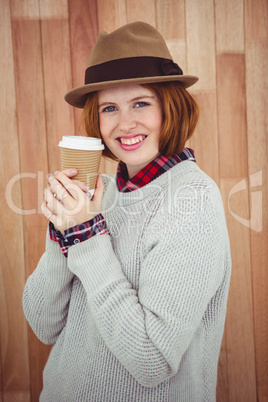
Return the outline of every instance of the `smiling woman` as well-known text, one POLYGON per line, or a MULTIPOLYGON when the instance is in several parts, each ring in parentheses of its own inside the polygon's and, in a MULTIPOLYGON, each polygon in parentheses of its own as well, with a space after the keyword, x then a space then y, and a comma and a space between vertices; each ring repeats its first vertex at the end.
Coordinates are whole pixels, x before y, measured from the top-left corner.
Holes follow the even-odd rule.
POLYGON ((82 118, 88 136, 102 138, 106 147, 104 155, 119 161, 116 176, 104 179, 99 176, 93 199, 88 199, 84 184, 70 179, 76 175, 77 170, 59 172, 50 178, 45 194, 43 212, 50 220, 47 236, 47 248, 36 269, 27 282, 24 293, 24 313, 36 334, 44 343, 54 344, 44 371, 44 387, 39 401, 122 401, 158 402, 191 401, 213 402, 216 398, 217 366, 224 326, 231 267, 229 241, 222 202, 218 187, 196 164, 193 150, 184 146, 193 133, 198 119, 198 107, 186 88, 198 81, 196 76, 184 75, 178 64, 174 63, 163 38, 152 26, 142 22, 128 24, 109 34, 101 32, 89 58, 84 85, 68 92, 65 98, 72 106, 84 108, 82 118), (57 227, 58 215, 53 205, 59 205, 65 226, 57 227))

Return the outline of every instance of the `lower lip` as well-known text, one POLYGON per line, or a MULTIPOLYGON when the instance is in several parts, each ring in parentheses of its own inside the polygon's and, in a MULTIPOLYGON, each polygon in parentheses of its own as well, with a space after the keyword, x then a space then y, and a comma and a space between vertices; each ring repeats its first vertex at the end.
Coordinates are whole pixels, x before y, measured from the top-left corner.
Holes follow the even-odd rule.
POLYGON ((122 144, 118 139, 119 144, 123 150, 130 151, 136 150, 137 149, 142 146, 144 142, 147 137, 146 136, 143 140, 134 144, 129 145, 125 144, 122 144))

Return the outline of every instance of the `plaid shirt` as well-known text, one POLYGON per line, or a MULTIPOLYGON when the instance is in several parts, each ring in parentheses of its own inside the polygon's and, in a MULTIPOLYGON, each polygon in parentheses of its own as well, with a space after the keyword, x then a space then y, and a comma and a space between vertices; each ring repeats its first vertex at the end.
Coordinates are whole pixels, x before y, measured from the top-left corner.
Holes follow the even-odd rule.
MULTIPOLYGON (((163 156, 158 156, 132 178, 129 180, 126 164, 121 161, 118 165, 116 179, 117 187, 120 192, 129 192, 141 188, 161 175, 177 164, 185 160, 190 160, 195 162, 194 151, 189 148, 184 148, 181 154, 170 157, 163 156)), ((92 219, 88 221, 65 230, 63 236, 60 231, 55 230, 54 226, 50 221, 49 228, 50 236, 51 240, 58 242, 62 250, 63 254, 67 257, 69 247, 73 245, 89 239, 93 236, 96 235, 108 234, 108 231, 105 220, 102 214, 100 213, 92 219)))
POLYGON ((132 178, 130 180, 128 177, 128 173, 126 165, 122 162, 119 163, 117 171, 117 185, 120 192, 128 192, 136 190, 144 186, 161 175, 174 166, 179 163, 185 160, 190 160, 195 161, 194 152, 191 148, 185 148, 180 155, 175 155, 170 157, 162 156, 158 156, 132 178))

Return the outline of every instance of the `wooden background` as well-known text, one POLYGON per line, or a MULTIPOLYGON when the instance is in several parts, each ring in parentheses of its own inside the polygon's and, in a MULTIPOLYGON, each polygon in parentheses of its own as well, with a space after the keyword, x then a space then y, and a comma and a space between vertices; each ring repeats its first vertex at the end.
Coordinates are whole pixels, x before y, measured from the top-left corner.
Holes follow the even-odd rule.
MULTIPOLYGON (((186 73, 198 75, 200 80, 191 91, 198 101, 201 109, 201 118, 190 145, 195 151, 198 163, 219 185, 225 205, 232 250, 233 267, 225 331, 220 356, 217 402, 268 402, 268 262, 267 128, 268 0, 34 0, 0 0, 0 87, 1 183, 0 326, 0 402, 37 401, 42 385, 41 375, 50 347, 42 345, 28 327, 23 314, 21 300, 25 281, 36 265, 44 250, 47 222, 40 210, 47 173, 59 169, 58 141, 62 135, 79 134, 79 110, 75 110, 63 101, 64 94, 73 87, 82 84, 86 62, 99 30, 111 31, 128 22, 143 20, 157 27, 166 39, 174 58, 186 73)), ((102 161, 102 171, 113 172, 116 165, 102 161)))

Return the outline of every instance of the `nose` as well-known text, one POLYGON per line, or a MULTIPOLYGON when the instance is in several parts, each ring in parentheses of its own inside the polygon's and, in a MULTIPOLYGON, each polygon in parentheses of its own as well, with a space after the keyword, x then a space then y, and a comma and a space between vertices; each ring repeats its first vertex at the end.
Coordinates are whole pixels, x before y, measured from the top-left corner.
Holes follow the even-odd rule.
POLYGON ((121 111, 120 113, 120 117, 118 127, 119 125, 119 130, 122 132, 128 133, 129 132, 135 128, 137 124, 135 119, 134 118, 132 111, 128 111, 121 111))

